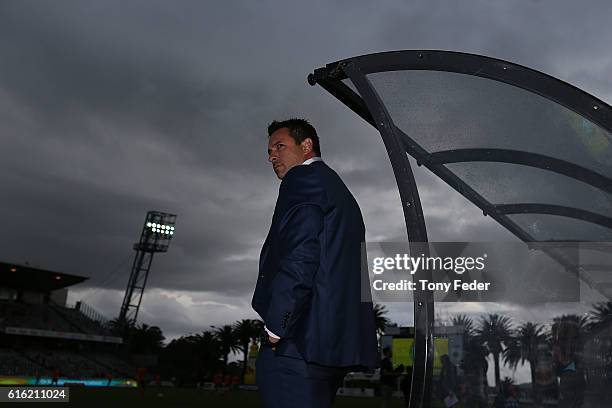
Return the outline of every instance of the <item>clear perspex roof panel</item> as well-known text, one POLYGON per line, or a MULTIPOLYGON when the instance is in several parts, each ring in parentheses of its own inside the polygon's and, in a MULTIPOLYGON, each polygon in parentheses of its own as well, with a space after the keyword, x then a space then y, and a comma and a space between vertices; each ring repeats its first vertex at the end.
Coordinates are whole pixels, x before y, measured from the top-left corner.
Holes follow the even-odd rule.
MULTIPOLYGON (((406 151, 427 167, 441 166, 444 172, 435 172, 460 191, 470 189, 466 197, 490 213, 494 213, 513 225, 513 232, 525 241, 612 241, 612 136, 610 132, 610 106, 568 84, 527 68, 488 58, 448 52, 430 52, 417 58, 416 50, 358 57, 349 60, 361 69, 377 94, 399 133, 417 147, 406 151), (496 68, 500 68, 497 79, 490 78, 496 68)), ((353 99, 360 99, 357 89, 347 76, 338 75, 340 62, 328 65, 329 72, 334 71, 346 90, 354 92, 353 99)))
MULTIPOLYGON (((510 204, 542 204, 557 205, 584 210, 612 219, 612 194, 568 175, 554 172, 554 163, 570 163, 608 177, 612 177, 612 138, 608 132, 585 118, 566 108, 541 96, 505 83, 458 73, 426 71, 391 71, 366 75, 379 94, 397 127, 423 147, 429 153, 445 152, 446 161, 462 160, 458 163, 446 163, 447 168, 482 195, 493 205, 510 204), (552 158, 550 169, 502 162, 490 162, 485 158, 458 157, 453 160, 453 153, 476 153, 475 149, 488 149, 520 151, 534 154, 533 158, 545 167, 544 161, 552 158)), ((510 215, 512 219, 536 240, 597 241, 612 241, 612 229, 589 222, 556 215, 527 213, 510 215)))

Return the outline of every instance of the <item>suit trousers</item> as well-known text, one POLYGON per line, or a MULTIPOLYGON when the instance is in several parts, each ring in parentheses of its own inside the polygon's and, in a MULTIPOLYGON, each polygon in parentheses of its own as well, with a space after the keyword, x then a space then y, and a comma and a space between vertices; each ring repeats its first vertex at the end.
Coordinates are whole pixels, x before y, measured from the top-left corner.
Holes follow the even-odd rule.
POLYGON ((302 359, 277 355, 271 347, 261 347, 256 363, 256 382, 266 408, 328 408, 332 406, 338 388, 342 385, 342 381, 349 369, 340 367, 327 367, 309 363, 302 359))

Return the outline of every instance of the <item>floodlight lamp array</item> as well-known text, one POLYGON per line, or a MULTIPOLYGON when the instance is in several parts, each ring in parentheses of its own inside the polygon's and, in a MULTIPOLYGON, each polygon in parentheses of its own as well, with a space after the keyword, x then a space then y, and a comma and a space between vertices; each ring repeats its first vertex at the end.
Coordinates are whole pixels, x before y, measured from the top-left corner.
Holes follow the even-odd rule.
POLYGON ((152 222, 148 222, 147 221, 146 226, 151 232, 158 234, 170 236, 170 237, 174 235, 174 231, 175 227, 174 226, 157 223, 152 222))

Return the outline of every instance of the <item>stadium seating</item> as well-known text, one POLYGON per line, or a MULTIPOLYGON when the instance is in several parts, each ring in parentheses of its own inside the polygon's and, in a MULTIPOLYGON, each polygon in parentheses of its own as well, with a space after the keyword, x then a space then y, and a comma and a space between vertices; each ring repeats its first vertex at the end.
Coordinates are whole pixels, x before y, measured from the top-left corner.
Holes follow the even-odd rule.
POLYGON ((51 307, 57 314, 70 323, 73 328, 83 333, 107 336, 111 334, 97 322, 89 318, 77 310, 54 305, 51 307))
POLYGON ((112 353, 114 345, 99 343, 84 342, 80 344, 69 335, 73 333, 103 336, 113 335, 102 324, 88 317, 79 310, 54 304, 29 304, 12 301, 0 301, 0 333, 8 327, 23 329, 32 329, 59 332, 54 334, 39 332, 26 344, 15 343, 15 349, 0 349, 0 376, 21 376, 50 375, 55 369, 59 369, 62 376, 74 379, 95 378, 105 378, 109 373, 114 377, 132 377, 135 373, 135 368, 112 353))
POLYGON ((109 372, 115 377, 126 377, 134 375, 135 369, 125 362, 117 357, 110 354, 102 353, 79 353, 67 351, 47 350, 39 349, 37 350, 27 350, 23 352, 31 361, 43 366, 49 371, 59 369, 62 376, 78 379, 106 377, 109 372))
POLYGON ((15 376, 19 375, 34 376, 38 374, 43 375, 47 375, 51 373, 43 367, 17 352, 13 350, 4 349, 0 349, 0 375, 7 376, 15 376))
POLYGON ((25 304, 14 302, 0 302, 0 316, 3 316, 2 326, 5 327, 9 326, 23 328, 28 328, 44 330, 71 332, 75 331, 74 327, 67 321, 59 318, 56 312, 47 305, 43 304, 25 304))
POLYGON ((0 301, 0 326, 5 327, 10 326, 14 327, 65 332, 73 332, 97 335, 108 336, 112 334, 99 323, 89 318, 77 310, 56 305, 46 304, 27 304, 16 302, 10 302, 0 301))

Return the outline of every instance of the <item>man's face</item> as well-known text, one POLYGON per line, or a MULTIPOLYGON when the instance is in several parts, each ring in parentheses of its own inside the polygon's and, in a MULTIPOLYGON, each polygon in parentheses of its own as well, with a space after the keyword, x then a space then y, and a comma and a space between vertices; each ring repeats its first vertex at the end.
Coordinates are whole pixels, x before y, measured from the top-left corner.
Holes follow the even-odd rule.
POLYGON ((289 170, 294 167, 301 164, 306 160, 313 157, 312 146, 312 140, 309 138, 305 139, 301 144, 297 144, 291 136, 288 128, 281 128, 270 135, 268 146, 268 160, 272 165, 274 171, 279 179, 282 179, 289 170))

